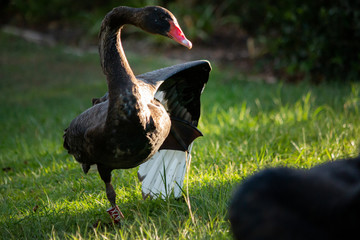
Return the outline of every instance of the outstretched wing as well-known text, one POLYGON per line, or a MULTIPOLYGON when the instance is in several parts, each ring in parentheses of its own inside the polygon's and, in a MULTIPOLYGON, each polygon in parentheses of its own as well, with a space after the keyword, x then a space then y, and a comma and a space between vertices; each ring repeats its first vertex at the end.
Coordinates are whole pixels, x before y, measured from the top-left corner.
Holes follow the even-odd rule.
POLYGON ((173 191, 175 197, 178 198, 182 195, 182 189, 186 166, 189 159, 192 143, 196 138, 202 135, 200 131, 196 128, 200 117, 200 97, 204 87, 207 82, 211 68, 209 62, 205 61, 194 61, 158 70, 138 76, 140 79, 154 86, 156 90, 155 97, 162 103, 169 113, 172 123, 170 132, 163 144, 160 151, 146 162, 140 165, 138 173, 139 180, 142 181, 142 193, 144 199, 149 196, 153 198, 170 196, 173 191))
POLYGON ((202 136, 201 132, 195 127, 197 127, 200 115, 200 96, 208 80, 211 67, 209 61, 200 60, 176 65, 144 74, 137 77, 150 85, 151 83, 157 90, 154 97, 163 104, 170 116, 172 122, 172 126, 168 137, 164 142, 160 149, 169 149, 187 151, 189 146, 197 137, 202 136))

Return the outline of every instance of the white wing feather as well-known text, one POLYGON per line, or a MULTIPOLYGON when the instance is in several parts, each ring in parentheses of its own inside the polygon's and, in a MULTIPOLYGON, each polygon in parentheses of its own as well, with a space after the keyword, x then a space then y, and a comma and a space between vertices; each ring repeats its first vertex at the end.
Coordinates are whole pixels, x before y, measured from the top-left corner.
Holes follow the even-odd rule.
POLYGON ((146 162, 140 165, 138 172, 138 176, 140 181, 142 181, 142 190, 143 198, 145 199, 149 196, 153 199, 160 196, 164 199, 169 196, 170 196, 173 191, 175 198, 179 198, 182 193, 182 189, 185 173, 188 154, 185 152, 173 150, 161 150, 146 162))

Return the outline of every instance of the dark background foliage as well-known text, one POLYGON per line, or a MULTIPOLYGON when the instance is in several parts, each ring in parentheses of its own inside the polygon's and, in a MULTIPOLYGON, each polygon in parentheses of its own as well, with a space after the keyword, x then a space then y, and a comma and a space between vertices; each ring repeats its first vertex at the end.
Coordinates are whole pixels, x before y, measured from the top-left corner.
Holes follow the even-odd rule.
POLYGON ((276 68, 290 75, 303 74, 310 74, 315 78, 323 78, 336 80, 359 79, 360 63, 360 2, 347 0, 341 1, 330 0, 306 1, 293 0, 295 1, 273 0, 271 1, 264 1, 260 4, 254 1, 239 1, 239 5, 237 8, 242 19, 242 26, 246 29, 254 36, 264 36, 264 41, 270 54, 276 57, 277 61, 275 62, 276 68))
POLYGON ((96 0, 92 1, 84 0, 11 0, 2 2, 0 22, 41 29, 52 27, 57 28, 74 28, 81 29, 80 34, 90 38, 96 36, 99 26, 104 15, 112 8, 121 5, 140 7, 147 5, 161 5, 170 9, 181 21, 188 36, 206 44, 217 33, 227 29, 233 30, 236 37, 235 31, 245 32, 248 39, 254 40, 255 46, 260 49, 254 57, 260 62, 264 62, 272 67, 273 72, 280 78, 295 81, 308 78, 314 81, 358 81, 360 70, 360 2, 349 0, 303 0, 271 0, 267 1, 235 0, 222 1, 188 0, 183 1, 175 0, 166 1, 144 0, 134 1, 96 0))

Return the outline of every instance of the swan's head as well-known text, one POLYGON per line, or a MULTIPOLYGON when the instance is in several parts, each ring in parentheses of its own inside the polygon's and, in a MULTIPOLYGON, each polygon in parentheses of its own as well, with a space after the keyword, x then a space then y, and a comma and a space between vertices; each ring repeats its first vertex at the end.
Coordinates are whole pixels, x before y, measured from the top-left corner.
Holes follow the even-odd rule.
POLYGON ((157 6, 152 6, 150 7, 144 7, 143 12, 144 19, 143 17, 142 27, 144 30, 154 34, 159 34, 170 38, 189 49, 193 48, 192 47, 192 43, 186 38, 179 25, 175 17, 171 12, 164 8, 157 6))

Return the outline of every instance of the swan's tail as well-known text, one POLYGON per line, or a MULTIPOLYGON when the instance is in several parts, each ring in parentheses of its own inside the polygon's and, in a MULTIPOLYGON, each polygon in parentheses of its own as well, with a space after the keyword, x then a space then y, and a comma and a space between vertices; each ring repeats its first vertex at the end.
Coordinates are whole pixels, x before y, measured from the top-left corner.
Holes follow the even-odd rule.
POLYGON ((182 188, 186 171, 186 165, 188 160, 190 156, 190 152, 186 152, 174 150, 160 150, 150 159, 146 162, 140 165, 138 172, 138 177, 142 184, 142 193, 144 200, 149 196, 153 199, 160 196, 164 199, 169 196, 170 196, 173 191, 175 199, 181 197, 182 193, 182 188))

